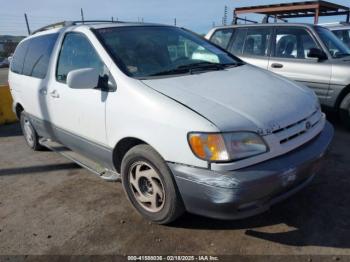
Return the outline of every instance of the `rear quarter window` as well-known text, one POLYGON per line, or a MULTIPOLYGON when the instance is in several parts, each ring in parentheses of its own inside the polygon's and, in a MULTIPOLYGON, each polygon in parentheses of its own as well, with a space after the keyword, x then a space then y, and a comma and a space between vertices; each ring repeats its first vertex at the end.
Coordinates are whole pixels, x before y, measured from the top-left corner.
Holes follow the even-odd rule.
POLYGON ((46 75, 50 59, 53 48, 59 34, 48 34, 50 35, 45 35, 33 38, 29 40, 29 43, 27 53, 25 57, 24 63, 23 70, 22 74, 34 77, 43 79, 46 75))
POLYGON ((25 56, 27 52, 28 44, 28 40, 21 42, 17 47, 13 56, 13 58, 11 62, 11 71, 15 73, 22 74, 23 67, 25 56))

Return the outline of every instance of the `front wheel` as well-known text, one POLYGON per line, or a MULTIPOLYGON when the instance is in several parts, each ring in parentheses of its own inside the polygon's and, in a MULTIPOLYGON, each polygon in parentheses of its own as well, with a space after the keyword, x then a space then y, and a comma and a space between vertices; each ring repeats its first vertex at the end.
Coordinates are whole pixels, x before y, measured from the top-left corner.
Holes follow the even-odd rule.
POLYGON ((172 175, 168 167, 165 162, 157 152, 151 147, 147 145, 138 145, 129 150, 123 159, 121 169, 122 181, 124 189, 128 198, 137 211, 147 219, 160 224, 166 224, 172 222, 184 212, 183 204, 172 175))
POLYGON ((345 96, 340 105, 339 112, 340 117, 342 124, 350 130, 350 93, 345 96))

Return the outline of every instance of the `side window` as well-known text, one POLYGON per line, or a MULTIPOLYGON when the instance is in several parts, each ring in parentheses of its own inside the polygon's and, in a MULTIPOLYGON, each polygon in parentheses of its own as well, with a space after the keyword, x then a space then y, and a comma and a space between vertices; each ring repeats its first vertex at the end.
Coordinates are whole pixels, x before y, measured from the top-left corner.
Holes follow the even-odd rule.
POLYGON ((36 37, 29 40, 28 50, 25 58, 23 70, 23 74, 25 75, 43 79, 46 75, 51 55, 53 48, 59 34, 50 34, 47 35, 36 37))
POLYGON ((215 31, 210 40, 215 44, 216 44, 225 49, 226 49, 233 33, 233 29, 220 29, 216 31, 215 31))
POLYGON ((229 51, 234 54, 237 55, 238 55, 242 54, 243 46, 244 46, 244 42, 246 35, 247 29, 239 28, 234 30, 234 34, 231 46, 229 47, 229 51))
POLYGON ((278 28, 276 31, 276 37, 274 57, 287 58, 306 59, 307 55, 311 48, 318 48, 318 47, 314 40, 309 33, 305 29, 299 28, 278 28))
POLYGON ((11 71, 20 74, 22 74, 24 61, 26 53, 27 53, 28 43, 30 41, 26 40, 18 45, 13 56, 13 58, 11 62, 11 71))
POLYGON ((58 60, 56 74, 56 79, 61 82, 65 83, 67 78, 68 73, 73 70, 85 68, 96 68, 100 70, 101 76, 104 72, 104 65, 94 48, 89 41, 85 36, 79 33, 68 33, 65 37, 63 42, 58 60))
POLYGON ((270 41, 271 33, 271 29, 269 28, 249 28, 246 36, 244 44, 243 53, 244 55, 265 56, 269 55, 268 54, 268 50, 270 41))

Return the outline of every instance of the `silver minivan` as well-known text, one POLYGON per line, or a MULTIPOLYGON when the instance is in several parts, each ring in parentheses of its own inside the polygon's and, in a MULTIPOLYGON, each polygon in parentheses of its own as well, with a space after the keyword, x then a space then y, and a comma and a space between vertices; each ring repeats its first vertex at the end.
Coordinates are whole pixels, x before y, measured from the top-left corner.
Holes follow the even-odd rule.
POLYGON ((324 27, 316 25, 304 24, 280 23, 282 24, 267 24, 237 25, 214 28, 205 36, 212 41, 212 42, 234 54, 249 63, 268 70, 304 84, 314 90, 318 97, 322 105, 338 111, 343 123, 350 129, 350 49, 337 38, 331 31, 324 27))
POLYGON ((243 218, 265 211, 272 205, 290 196, 308 184, 319 170, 322 159, 333 137, 333 129, 321 111, 317 97, 309 88, 245 63, 231 54, 183 28, 162 25, 131 23, 85 23, 72 23, 35 33, 22 41, 18 46, 11 62, 9 82, 14 101, 13 108, 21 122, 23 133, 27 143, 32 150, 39 150, 44 146, 56 151, 92 171, 107 180, 121 179, 126 195, 136 210, 146 218, 157 223, 170 223, 185 211, 211 217, 225 219, 243 218))

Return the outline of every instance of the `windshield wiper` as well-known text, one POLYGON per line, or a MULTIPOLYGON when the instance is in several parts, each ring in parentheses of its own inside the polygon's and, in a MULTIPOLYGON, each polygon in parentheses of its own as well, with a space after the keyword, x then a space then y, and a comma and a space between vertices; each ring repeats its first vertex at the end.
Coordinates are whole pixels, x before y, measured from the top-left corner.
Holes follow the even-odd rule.
POLYGON ((348 56, 350 56, 350 53, 337 53, 335 56, 335 58, 342 58, 348 56))
POLYGON ((239 62, 235 63, 221 64, 217 63, 205 62, 199 62, 201 63, 196 63, 184 65, 179 66, 173 69, 160 72, 153 74, 149 75, 151 76, 155 76, 168 75, 175 74, 188 73, 193 74, 194 71, 213 70, 222 70, 228 67, 239 66, 243 64, 239 62))

